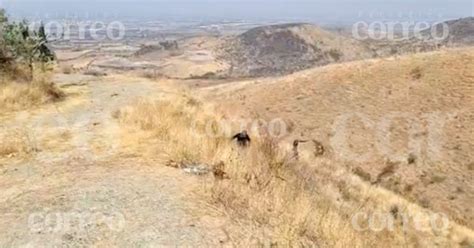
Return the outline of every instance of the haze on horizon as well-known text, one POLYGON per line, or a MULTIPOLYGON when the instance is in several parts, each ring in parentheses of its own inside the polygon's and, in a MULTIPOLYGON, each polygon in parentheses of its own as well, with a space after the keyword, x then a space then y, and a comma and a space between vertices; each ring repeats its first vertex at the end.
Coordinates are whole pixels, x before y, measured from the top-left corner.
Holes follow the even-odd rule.
POLYGON ((58 19, 75 17, 82 18, 104 18, 124 20, 157 20, 180 21, 233 21, 237 20, 252 21, 303 21, 327 24, 347 24, 359 21, 377 20, 384 21, 390 20, 401 21, 440 21, 464 17, 473 16, 473 0, 456 0, 448 1, 436 0, 432 1, 426 0, 417 1, 413 0, 386 1, 380 0, 302 0, 298 1, 282 0, 259 0, 255 1, 245 0, 179 0, 175 1, 165 0, 143 0, 139 1, 123 0, 116 1, 104 0, 86 0, 82 1, 74 0, 45 0, 41 1, 25 0, 0 0, 0 7, 7 9, 10 15, 15 18, 40 19, 58 19))

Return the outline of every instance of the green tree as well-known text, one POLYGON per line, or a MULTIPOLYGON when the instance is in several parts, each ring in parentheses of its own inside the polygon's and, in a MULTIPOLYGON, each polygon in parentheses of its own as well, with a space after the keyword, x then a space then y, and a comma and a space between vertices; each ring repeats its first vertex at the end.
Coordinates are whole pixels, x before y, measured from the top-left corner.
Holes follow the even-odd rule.
POLYGON ((7 53, 7 48, 5 43, 3 37, 4 26, 8 21, 5 10, 0 8, 0 70, 3 70, 7 65, 10 61, 10 60, 7 53))
POLYGON ((41 23, 37 34, 39 42, 38 47, 39 57, 40 61, 44 62, 48 62, 52 61, 56 58, 55 57, 53 53, 49 48, 47 45, 48 41, 47 37, 43 23, 41 23))
POLYGON ((4 9, 0 9, 0 24, 2 24, 8 22, 8 17, 7 19, 6 13, 4 9))
POLYGON ((7 23, 3 25, 3 33, 2 38, 6 52, 12 56, 18 63, 21 63, 27 66, 29 70, 29 78, 33 80, 34 66, 37 63, 41 63, 42 67, 46 63, 55 60, 54 55, 47 45, 48 42, 43 24, 42 23, 37 31, 30 31, 27 21, 16 23, 7 23))

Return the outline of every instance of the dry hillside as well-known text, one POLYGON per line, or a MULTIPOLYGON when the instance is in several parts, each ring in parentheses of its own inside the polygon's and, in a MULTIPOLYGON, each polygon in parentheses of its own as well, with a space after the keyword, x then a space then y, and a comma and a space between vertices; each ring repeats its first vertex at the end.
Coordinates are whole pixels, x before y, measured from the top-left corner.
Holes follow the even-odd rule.
MULTIPOLYGON (((241 116, 267 119, 282 118, 289 122, 291 133, 287 138, 289 142, 295 138, 316 139, 324 145, 327 151, 324 158, 355 173, 374 186, 382 186, 427 209, 447 214, 458 223, 474 229, 474 213, 471 206, 474 201, 474 111, 474 49, 470 48, 413 55, 404 57, 361 61, 315 68, 281 78, 270 78, 257 81, 248 81, 232 86, 219 86, 208 89, 222 103, 223 109, 241 109, 241 116), (420 152, 415 149, 417 143, 422 144, 420 152), (346 128, 341 124, 346 116, 346 128)), ((318 159, 308 156, 308 160, 318 164, 318 159)))
POLYGON ((371 57, 371 53, 359 42, 322 29, 316 26, 308 24, 286 24, 254 28, 236 37, 231 38, 221 46, 221 55, 231 66, 229 73, 232 76, 248 77, 286 74, 318 65, 324 65, 335 62, 346 61, 371 57))
MULTIPOLYGON (((468 17, 466 18, 462 18, 460 19, 447 21, 441 24, 436 25, 434 29, 436 30, 436 35, 442 38, 443 34, 443 30, 446 26, 449 31, 449 35, 445 42, 447 45, 456 46, 474 45, 474 17, 468 17)), ((431 30, 430 31, 431 34, 431 30)))
MULTIPOLYGON (((457 19, 434 24, 434 26, 421 31, 421 33, 414 33, 414 30, 400 30, 394 34, 394 39, 390 38, 384 34, 379 34, 382 39, 372 39, 368 38, 363 40, 363 41, 375 55, 374 57, 387 57, 397 55, 436 51, 448 47, 459 47, 470 46, 474 44, 474 17, 468 17, 466 18, 457 19), (402 33, 408 31, 408 36, 402 33)), ((369 30, 358 30, 363 33, 362 37, 370 37, 366 34, 369 30)), ((346 31, 346 35, 352 35, 352 30, 346 31)))

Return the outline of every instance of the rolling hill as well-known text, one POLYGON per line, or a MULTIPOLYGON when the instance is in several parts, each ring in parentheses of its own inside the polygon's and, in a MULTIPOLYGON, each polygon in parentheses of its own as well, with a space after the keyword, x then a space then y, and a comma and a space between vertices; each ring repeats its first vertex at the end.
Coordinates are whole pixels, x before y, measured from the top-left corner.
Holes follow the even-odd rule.
MULTIPOLYGON (((466 18, 462 18, 460 19, 447 21, 443 23, 437 24, 434 28, 434 32, 437 36, 442 37, 443 35, 443 30, 446 26, 449 30, 449 34, 447 38, 443 43, 452 46, 470 46, 474 45, 474 17, 468 17, 466 18)), ((431 33, 431 29, 427 32, 431 33)))
POLYGON ((282 75, 316 66, 326 65, 331 63, 365 58, 369 58, 373 55, 366 49, 362 43, 325 30, 313 25, 307 24, 286 24, 254 28, 238 36, 228 39, 220 48, 221 58, 230 64, 229 75, 236 77, 248 77, 278 75, 282 75))
MULTIPOLYGON (((370 183, 386 188, 427 209, 447 214, 458 223, 474 229, 474 214, 471 205, 474 200, 474 188, 472 184, 474 169, 474 113, 474 48, 464 48, 404 56, 396 58, 376 59, 332 65, 307 70, 278 79, 272 78, 246 81, 239 84, 219 86, 209 89, 224 109, 241 110, 241 117, 270 119, 282 118, 289 124, 291 133, 286 139, 290 142, 294 139, 317 139, 328 149, 325 159, 348 169, 370 183), (416 150, 416 144, 421 144, 421 150, 416 150)), ((317 163, 322 161, 309 155, 309 161, 317 163)))

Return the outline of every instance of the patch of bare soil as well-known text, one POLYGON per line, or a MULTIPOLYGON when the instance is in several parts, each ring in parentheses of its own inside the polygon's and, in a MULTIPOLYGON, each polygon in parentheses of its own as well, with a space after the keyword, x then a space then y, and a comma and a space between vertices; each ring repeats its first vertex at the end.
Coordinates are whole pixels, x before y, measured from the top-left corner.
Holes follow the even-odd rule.
POLYGON ((103 247, 146 246, 198 246, 205 247, 227 245, 237 245, 237 237, 249 237, 253 235, 232 221, 220 210, 208 205, 200 188, 200 179, 160 165, 160 161, 146 160, 136 154, 130 154, 120 144, 119 130, 116 122, 117 110, 138 98, 146 96, 161 97, 166 92, 155 82, 122 76, 101 78, 71 74, 58 76, 59 86, 68 96, 67 101, 42 107, 34 111, 15 112, 0 118, 1 135, 14 141, 11 145, 23 147, 0 155, 0 216, 0 247, 85 246, 103 247))

